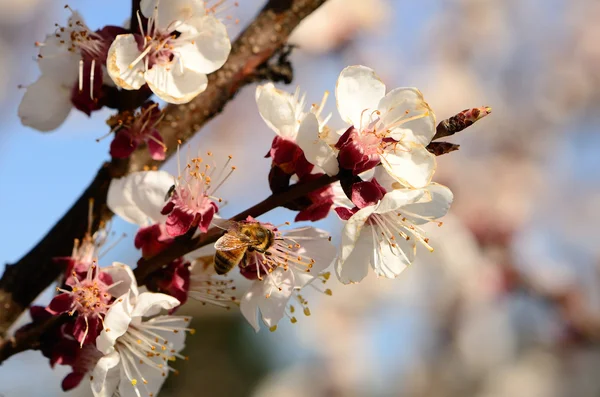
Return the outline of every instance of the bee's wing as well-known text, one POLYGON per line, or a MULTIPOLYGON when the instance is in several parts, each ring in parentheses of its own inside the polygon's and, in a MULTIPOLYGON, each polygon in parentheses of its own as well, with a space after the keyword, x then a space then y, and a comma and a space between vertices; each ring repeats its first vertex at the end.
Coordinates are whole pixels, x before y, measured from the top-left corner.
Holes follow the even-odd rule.
POLYGON ((211 226, 213 226, 226 231, 229 230, 233 230, 240 227, 237 224, 237 222, 222 218, 217 215, 214 215, 213 220, 212 218, 211 226))
POLYGON ((216 241, 215 245, 215 249, 221 251, 229 251, 233 250, 247 247, 253 244, 253 241, 249 239, 245 236, 232 233, 228 232, 216 241))

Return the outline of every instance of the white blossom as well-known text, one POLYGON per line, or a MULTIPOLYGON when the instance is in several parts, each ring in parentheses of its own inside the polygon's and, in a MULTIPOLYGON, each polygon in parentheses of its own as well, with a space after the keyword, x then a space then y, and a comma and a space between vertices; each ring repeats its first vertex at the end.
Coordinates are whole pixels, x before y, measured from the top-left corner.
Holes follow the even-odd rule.
POLYGON ((327 233, 321 230, 310 227, 305 227, 282 232, 276 231, 275 242, 264 254, 257 251, 250 252, 248 263, 256 268, 249 269, 258 275, 249 290, 243 295, 240 305, 241 312, 257 332, 259 331, 258 312, 266 326, 273 330, 286 313, 293 323, 297 321, 294 315, 295 307, 289 303, 293 297, 306 315, 311 314, 303 297, 299 295, 299 291, 317 279, 328 279, 328 274, 323 272, 332 262, 335 256, 335 247, 331 244, 327 233))
POLYGON ((341 251, 337 259, 336 270, 339 279, 344 284, 360 282, 367 274, 371 266, 378 276, 393 278, 399 275, 414 260, 418 241, 429 250, 433 250, 425 233, 419 226, 446 215, 454 196, 446 186, 431 184, 425 188, 415 189, 398 189, 387 192, 380 201, 373 205, 369 205, 357 210, 347 221, 342 233, 341 251))
POLYGON ((110 182, 107 198, 107 205, 110 210, 128 222, 143 226, 148 226, 149 224, 166 220, 166 216, 162 215, 161 211, 165 205, 165 197, 171 187, 175 182, 175 177, 165 171, 141 171, 132 173, 122 178, 115 178, 110 182))
MULTIPOLYGON (((340 165, 351 170, 363 159, 369 159, 369 164, 375 164, 377 157, 388 173, 405 186, 418 188, 423 187, 430 183, 436 167, 435 156, 425 149, 435 134, 436 128, 435 116, 420 91, 415 88, 396 88, 386 93, 386 87, 372 69, 361 65, 346 67, 339 76, 336 87, 336 97, 338 110, 341 116, 352 128, 347 131, 340 141, 345 143, 344 147, 340 147, 340 165)), ((355 169, 357 174, 366 169, 355 169)))
POLYGON ((92 373, 91 380, 92 391, 95 397, 112 397, 117 391, 121 397, 156 396, 169 371, 176 371, 168 364, 176 358, 184 358, 179 353, 184 347, 185 331, 193 331, 188 328, 190 318, 184 317, 163 315, 155 317, 162 309, 171 309, 179 305, 180 301, 168 295, 148 292, 139 293, 132 289, 117 299, 105 317, 103 330, 96 340, 96 347, 104 356, 99 359, 92 373))
POLYGON ((202 0, 172 0, 168 1, 150 0, 142 0, 140 6, 142 15, 148 18, 147 31, 138 36, 133 34, 119 35, 110 47, 107 61, 108 73, 116 85, 127 90, 137 90, 147 83, 151 90, 159 97, 167 102, 179 104, 188 102, 206 89, 208 83, 207 74, 219 69, 225 62, 231 49, 231 45, 225 25, 211 14, 202 0))
POLYGON ((255 96, 259 112, 265 122, 279 137, 293 141, 302 149, 307 160, 325 171, 328 175, 335 175, 339 171, 336 152, 333 147, 339 138, 339 134, 326 127, 331 115, 321 117, 328 95, 327 91, 320 104, 313 104, 307 113, 306 108, 306 95, 301 95, 298 87, 293 95, 278 89, 271 83, 257 87, 255 96))

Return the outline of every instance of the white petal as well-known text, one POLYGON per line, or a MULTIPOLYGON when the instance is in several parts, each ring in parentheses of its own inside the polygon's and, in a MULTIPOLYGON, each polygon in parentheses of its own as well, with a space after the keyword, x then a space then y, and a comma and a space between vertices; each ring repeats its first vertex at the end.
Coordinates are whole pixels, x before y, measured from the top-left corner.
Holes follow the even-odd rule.
MULTIPOLYGON (((333 196, 334 205, 337 206, 352 208, 355 205, 351 201, 346 195, 342 187, 340 182, 335 182, 331 184, 333 192, 334 198, 333 196)), ((369 178, 362 178, 365 180, 369 178)))
POLYGON ((129 292, 131 293, 133 298, 137 298, 138 292, 136 279, 131 268, 125 264, 116 262, 111 266, 100 270, 105 273, 109 274, 111 276, 113 284, 117 284, 109 290, 112 296, 121 296, 129 292))
POLYGON ((113 179, 110 184, 107 196, 107 205, 110 210, 128 222, 136 224, 141 226, 145 226, 149 224, 147 215, 135 204, 132 197, 135 186, 132 181, 131 175, 121 178, 113 179))
POLYGON ((153 17, 154 9, 156 7, 159 0, 141 0, 140 3, 140 10, 143 16, 147 18, 153 17))
POLYGON ((166 171, 143 171, 134 173, 126 177, 131 180, 132 187, 132 201, 144 214, 156 223, 163 221, 166 217, 160 213, 165 204, 165 197, 169 190, 173 185, 176 178, 166 171))
POLYGON ((370 236, 360 238, 361 232, 365 226, 366 222, 375 209, 375 206, 369 206, 361 209, 352 216, 346 223, 342 233, 341 251, 336 266, 336 271, 341 282, 345 284, 352 282, 358 282, 367 275, 368 262, 361 265, 354 259, 348 264, 344 263, 352 256, 355 258, 364 258, 365 256, 364 249, 367 244, 373 245, 372 241, 370 243, 365 240, 372 240, 370 236), (359 239, 361 243, 361 247, 357 246, 359 239), (355 252, 358 247, 358 252, 355 252))
POLYGON ((401 238, 395 241, 396 246, 392 246, 388 243, 384 241, 381 242, 379 248, 375 253, 375 260, 373 264, 374 271, 378 276, 382 276, 388 278, 395 278, 407 267, 411 264, 415 256, 414 242, 411 240, 408 241, 401 238))
POLYGON ((443 185, 432 183, 424 189, 428 193, 418 202, 407 205, 403 208, 403 214, 406 210, 406 217, 411 219, 412 223, 421 224, 428 222, 420 217, 424 217, 433 220, 445 216, 447 213, 453 200, 453 195, 450 189, 443 185), (410 214, 417 214, 419 217, 410 216, 410 214))
POLYGON ((40 53, 41 58, 38 58, 38 65, 43 76, 51 78, 55 84, 59 84, 71 87, 78 81, 79 71, 79 62, 81 58, 79 52, 69 51, 65 42, 61 43, 62 39, 53 34, 47 36, 43 46, 40 47, 40 53))
POLYGON ((320 167, 329 175, 337 175, 339 168, 336 152, 323 140, 319 138, 319 122, 314 114, 308 113, 300 125, 296 139, 296 142, 303 151, 307 160, 311 163, 320 167))
MULTIPOLYGON (((338 110, 342 118, 347 122, 359 128, 360 126, 361 115, 365 109, 376 110, 379 102, 385 95, 385 84, 378 77, 372 69, 359 65, 345 68, 341 73, 337 81, 336 88, 336 98, 338 110)), ((364 119, 368 118, 370 112, 366 111, 364 119)))
POLYGON ((206 74, 211 73, 219 69, 226 62, 231 50, 231 43, 225 25, 220 21, 214 17, 209 15, 200 18, 196 18, 188 24, 194 27, 188 33, 181 36, 185 38, 187 34, 192 35, 190 41, 194 43, 196 51, 198 55, 194 59, 194 63, 187 66, 198 72, 206 74))
POLYGON ((162 65, 155 65, 149 70, 144 73, 145 79, 152 91, 160 98, 167 102, 175 104, 181 104, 189 102, 206 89, 208 82, 207 76, 192 69, 187 68, 187 65, 175 61, 168 64, 162 65))
POLYGON ((262 320, 269 328, 275 326, 284 315, 287 304, 292 294, 294 281, 293 280, 293 274, 291 270, 285 270, 281 268, 277 268, 262 283, 262 294, 259 301, 259 307, 261 312, 262 320))
MULTIPOLYGON (((406 187, 403 185, 390 175, 386 169, 382 166, 378 166, 374 168, 374 172, 372 176, 379 184, 389 192, 389 191, 397 189, 402 189, 406 187)), ((369 179, 363 177, 363 180, 369 179)))
MULTIPOLYGON (((369 266, 372 265, 375 247, 373 237, 371 233, 371 227, 367 227, 352 245, 352 249, 342 257, 340 256, 336 265, 336 273, 340 282, 344 284, 357 283, 361 281, 368 273, 369 266)), ((344 235, 342 239, 342 253, 347 246, 344 243, 344 235)))
POLYGON ((96 347, 101 353, 108 354, 113 351, 116 340, 126 332, 132 319, 131 316, 132 306, 130 300, 130 294, 126 293, 117 299, 109 310, 104 319, 104 328, 96 339, 96 347))
POLYGON ((416 142, 426 146, 428 145, 435 134, 436 130, 436 124, 435 115, 425 100, 421 92, 415 88, 396 88, 388 93, 379 103, 378 108, 381 112, 381 119, 386 129, 391 129, 391 137, 397 140, 416 142))
POLYGON ((131 64, 138 58, 141 53, 136 42, 134 35, 130 34, 118 35, 109 48, 107 59, 107 70, 109 75, 117 86, 127 90, 137 90, 145 84, 144 75, 144 60, 142 59, 134 65, 130 67, 131 64))
POLYGON ((328 145, 335 146, 341 137, 347 130, 347 128, 344 128, 335 130, 331 128, 324 128, 320 133, 320 135, 321 139, 325 141, 328 145))
POLYGON ((72 109, 71 96, 71 88, 63 86, 58 83, 50 76, 46 76, 42 75, 38 80, 27 88, 18 109, 18 114, 22 124, 43 132, 54 130, 62 124, 72 109))
MULTIPOLYGON (((159 29, 171 32, 175 30, 182 32, 189 30, 190 28, 187 24, 194 19, 205 15, 205 9, 204 2, 199 0, 170 0, 166 1, 158 1, 158 22, 157 26, 159 29)), ((143 11, 147 12, 149 8, 147 5, 143 11)))
POLYGON ((120 357, 118 352, 114 351, 113 352, 100 358, 92 372, 92 377, 91 386, 94 397, 112 397, 117 387, 119 379, 119 372, 116 368, 120 362, 120 357))
POLYGON ((396 148, 385 152, 381 156, 381 161, 383 166, 391 176, 404 185, 408 187, 417 188, 424 187, 430 183, 436 168, 436 156, 429 152, 424 146, 414 143, 409 143, 407 146, 397 145, 396 148))
POLYGON ((382 200, 378 203, 374 212, 380 214, 384 214, 388 212, 395 211, 409 204, 415 203, 425 195, 426 191, 425 189, 397 189, 386 193, 382 200))
POLYGON ((276 89, 272 83, 268 83, 257 87, 255 96, 259 112, 266 124, 278 135, 282 137, 294 140, 296 137, 298 123, 295 113, 295 108, 293 104, 293 98, 289 93, 276 89))
POLYGON ((285 237, 291 238, 298 243, 302 247, 298 250, 298 254, 305 255, 315 261, 310 272, 300 272, 295 276, 294 285, 295 288, 301 288, 315 277, 321 272, 331 265, 336 255, 336 249, 329 240, 330 234, 323 230, 317 229, 313 227, 307 227, 291 230, 285 234, 285 237))
POLYGON ((255 281, 249 290, 243 296, 240 303, 240 310, 242 314, 250 324, 255 330, 257 333, 260 329, 260 326, 258 322, 258 305, 261 298, 262 292, 262 288, 261 281, 255 281))
POLYGON ((180 303, 180 301, 171 296, 161 293, 144 292, 138 296, 134 307, 131 313, 132 318, 133 317, 152 316, 158 314, 163 309, 171 309, 177 307, 180 303))

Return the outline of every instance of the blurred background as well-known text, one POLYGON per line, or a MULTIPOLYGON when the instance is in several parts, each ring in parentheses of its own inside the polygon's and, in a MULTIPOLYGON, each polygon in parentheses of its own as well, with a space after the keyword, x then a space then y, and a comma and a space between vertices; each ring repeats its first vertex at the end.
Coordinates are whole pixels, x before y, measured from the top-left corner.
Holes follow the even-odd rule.
MULTIPOLYGON (((395 280, 378 279, 372 275, 359 285, 343 286, 331 279, 332 297, 309 293, 312 315, 293 325, 283 320, 277 331, 255 333, 236 310, 227 311, 189 303, 180 312, 193 315, 197 333, 187 339, 189 361, 175 364, 182 373, 169 378, 160 396, 291 397, 418 396, 544 397, 600 395, 600 245, 597 225, 600 220, 600 137, 596 126, 600 118, 600 1, 586 0, 330 0, 299 27, 292 40, 300 46, 292 55, 296 84, 308 92, 308 102, 318 102, 324 90, 334 91, 337 75, 348 64, 363 64, 374 68, 388 87, 413 86, 420 88, 440 121, 466 108, 490 105, 494 113, 452 139, 462 149, 439 158, 435 180, 452 188, 456 200, 442 227, 430 229, 434 253, 420 252, 416 263, 395 280)), ((78 196, 107 156, 110 139, 96 142, 107 130, 108 111, 95 113, 91 119, 74 111, 61 129, 45 135, 21 126, 16 113, 23 92, 17 86, 37 79, 34 42, 53 30, 55 23, 64 24, 69 14, 58 1, 0 0, 0 151, 0 263, 13 263, 42 237, 78 196)), ((269 160, 264 158, 273 136, 256 111, 253 87, 246 87, 225 110, 196 136, 190 147, 233 155, 242 167, 221 193, 228 201, 223 216, 233 214, 267 196, 269 160)), ((51 369, 39 352, 31 351, 13 357, 0 367, 1 396, 61 396, 60 383, 68 368, 51 369)), ((73 0, 70 5, 81 12, 91 29, 125 22, 131 6, 124 0, 73 0)), ((106 266, 116 259, 133 265, 139 256, 131 244, 135 228, 116 219, 112 230, 129 235, 100 261, 106 266)), ((241 20, 239 26, 230 25, 232 38, 250 21, 266 1, 240 0, 239 8, 229 11, 241 20)), ((275 222, 293 220, 294 213, 279 209, 260 219, 275 222)), ((339 237, 341 225, 334 216, 317 224, 339 237)), ((326 109, 334 113, 332 128, 342 126, 332 98, 326 109)), ((89 385, 84 384, 68 395, 89 396, 89 385)), ((46 305, 51 293, 47 293, 38 299, 46 305)), ((176 165, 170 160, 164 168, 173 171, 176 165)))

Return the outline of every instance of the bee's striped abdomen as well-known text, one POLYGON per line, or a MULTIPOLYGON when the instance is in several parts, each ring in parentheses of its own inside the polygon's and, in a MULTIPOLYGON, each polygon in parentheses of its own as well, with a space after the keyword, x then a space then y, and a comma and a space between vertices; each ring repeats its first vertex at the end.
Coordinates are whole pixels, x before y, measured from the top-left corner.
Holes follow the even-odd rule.
POLYGON ((217 274, 222 275, 227 273, 234 267, 240 263, 243 258, 247 248, 243 248, 226 251, 216 251, 214 259, 214 264, 215 270, 217 274))

